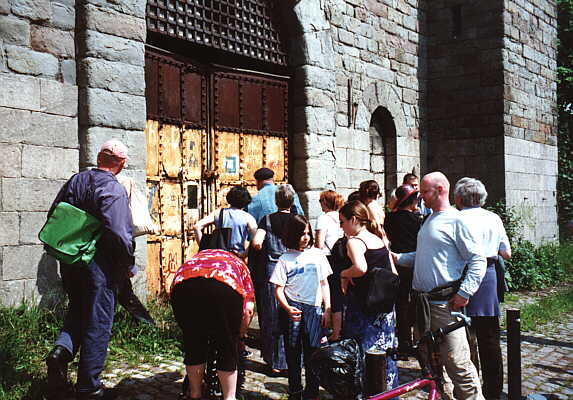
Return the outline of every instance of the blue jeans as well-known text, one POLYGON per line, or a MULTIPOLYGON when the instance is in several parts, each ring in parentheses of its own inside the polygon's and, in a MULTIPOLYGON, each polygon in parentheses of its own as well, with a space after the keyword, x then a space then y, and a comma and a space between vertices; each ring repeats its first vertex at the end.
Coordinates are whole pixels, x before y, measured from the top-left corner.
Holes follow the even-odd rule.
POLYGON ((104 268, 92 260, 87 266, 78 264, 74 265, 61 264, 61 273, 63 285, 69 299, 68 310, 64 321, 64 325, 55 344, 62 346, 74 355, 79 351, 79 361, 76 390, 81 393, 87 393, 95 391, 102 385, 99 376, 104 366, 114 317, 117 288, 117 283, 111 279, 111 274, 104 268))
POLYGON ((300 321, 294 321, 290 319, 287 312, 280 308, 280 317, 281 323, 285 337, 285 343, 286 359, 288 367, 288 380, 289 394, 295 394, 303 391, 301 375, 301 355, 303 355, 303 359, 306 371, 306 383, 303 396, 305 399, 317 397, 319 392, 319 380, 310 373, 309 374, 308 362, 313 353, 320 347, 320 341, 323 335, 323 330, 321 326, 322 311, 320 307, 310 305, 294 301, 287 298, 288 304, 302 311, 302 317, 300 321))

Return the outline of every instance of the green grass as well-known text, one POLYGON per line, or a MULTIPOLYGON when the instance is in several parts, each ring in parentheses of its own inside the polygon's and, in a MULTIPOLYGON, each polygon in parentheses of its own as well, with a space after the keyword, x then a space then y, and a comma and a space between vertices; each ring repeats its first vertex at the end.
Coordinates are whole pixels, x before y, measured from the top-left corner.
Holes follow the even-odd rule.
POLYGON ((553 295, 548 296, 535 303, 521 306, 521 311, 520 315, 522 331, 539 331, 545 329, 545 325, 550 322, 561 321, 561 316, 573 311, 573 288, 569 288, 553 295))
MULTIPOLYGON (((52 347, 63 323, 64 310, 62 305, 51 309, 41 309, 35 306, 23 306, 16 308, 0 307, 0 400, 40 399, 45 386, 46 374, 44 359, 52 347)), ((116 315, 106 366, 118 362, 132 366, 153 360, 158 356, 177 358, 181 357, 180 342, 180 331, 174 319, 171 309, 167 304, 151 303, 149 307, 152 315, 158 324, 157 328, 135 323, 125 310, 119 309, 116 315)))

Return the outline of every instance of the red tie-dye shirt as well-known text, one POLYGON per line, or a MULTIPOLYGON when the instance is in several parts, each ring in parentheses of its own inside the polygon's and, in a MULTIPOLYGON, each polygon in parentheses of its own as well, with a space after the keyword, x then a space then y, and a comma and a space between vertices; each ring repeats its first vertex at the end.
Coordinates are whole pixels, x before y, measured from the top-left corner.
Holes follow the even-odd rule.
POLYGON ((178 270, 172 283, 172 291, 175 286, 187 279, 199 277, 206 278, 212 278, 228 285, 241 295, 244 299, 244 306, 248 302, 254 302, 254 289, 249 270, 246 264, 238 257, 229 252, 217 249, 210 249, 199 252, 184 263, 178 270))

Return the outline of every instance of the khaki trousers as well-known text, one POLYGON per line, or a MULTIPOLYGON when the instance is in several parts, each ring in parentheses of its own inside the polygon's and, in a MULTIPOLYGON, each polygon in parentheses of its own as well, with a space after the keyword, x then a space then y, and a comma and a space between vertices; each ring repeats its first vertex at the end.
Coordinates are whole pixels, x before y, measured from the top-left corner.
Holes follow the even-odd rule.
MULTIPOLYGON (((470 351, 465 329, 460 328, 445 336, 440 346, 440 360, 453 384, 453 398, 463 400, 467 399, 476 400, 484 400, 481 389, 481 385, 476 368, 471 360, 470 351)), ((454 323, 458 320, 450 314, 451 311, 447 304, 430 304, 431 326, 432 331, 454 323)), ((450 380, 446 376, 446 394, 451 394, 451 390, 448 390, 447 384, 450 380)), ((419 332, 415 332, 418 339, 420 337, 419 332)))

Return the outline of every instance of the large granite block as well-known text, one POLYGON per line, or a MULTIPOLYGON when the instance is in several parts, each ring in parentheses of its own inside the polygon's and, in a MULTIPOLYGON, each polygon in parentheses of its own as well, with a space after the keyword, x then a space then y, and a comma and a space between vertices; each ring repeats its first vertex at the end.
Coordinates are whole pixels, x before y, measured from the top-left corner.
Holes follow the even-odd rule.
POLYGON ((18 212, 0 212, 0 225, 3 229, 0 229, 0 246, 8 246, 15 245, 19 244, 19 226, 20 218, 18 212))
POLYGON ((22 162, 21 146, 12 144, 0 143, 0 154, 2 155, 0 158, 0 176, 5 177, 20 177, 22 172, 21 168, 22 162))
POLYGON ((40 84, 39 80, 32 77, 22 76, 17 76, 6 74, 0 74, 0 98, 0 107, 7 107, 28 110, 40 110, 40 84))
POLYGON ((53 78, 59 73, 59 63, 57 58, 50 54, 34 51, 26 47, 15 46, 9 45, 11 46, 5 46, 8 67, 14 71, 23 74, 53 78))
POLYGON ((52 114, 72 117, 77 115, 78 101, 78 90, 77 86, 59 82, 58 81, 42 79, 40 82, 40 101, 41 111, 52 114))
POLYGON ((58 181, 42 179, 18 178, 2 178, 2 201, 3 211, 47 211, 52 204, 53 200, 65 181, 58 181))
POLYGON ((22 153, 22 176, 26 178, 34 178, 57 179, 63 180, 68 179, 71 174, 78 172, 79 164, 79 154, 77 150, 73 149, 65 149, 50 147, 24 145, 22 153))
POLYGON ((3 251, 2 268, 2 275, 3 280, 35 279, 37 276, 38 266, 44 254, 43 247, 39 245, 22 245, 20 246, 13 246, 5 247, 3 251))
POLYGON ((111 35, 88 30, 85 35, 85 57, 101 58, 110 61, 120 62, 143 67, 145 63, 144 56, 144 43, 134 40, 121 38, 111 35))
POLYGON ((84 120, 88 125, 121 128, 126 129, 141 130, 145 129, 146 119, 146 108, 145 97, 141 96, 136 96, 124 93, 112 92, 103 89, 95 88, 87 88, 80 91, 80 96, 84 95, 85 106, 80 111, 84 116, 84 120))
POLYGON ((0 16, 0 42, 3 42, 7 44, 22 45, 29 45, 30 41, 30 29, 29 22, 25 20, 8 16, 0 16))
POLYGON ((89 58, 83 61, 83 76, 79 83, 92 88, 96 88, 105 89, 114 92, 121 92, 139 96, 145 96, 145 75, 144 68, 140 66, 135 66, 119 62, 113 62, 95 58, 89 58))
POLYGON ((47 27, 39 26, 33 26, 31 33, 31 45, 33 49, 42 52, 49 53, 62 58, 74 58, 75 56, 74 32, 47 27))

